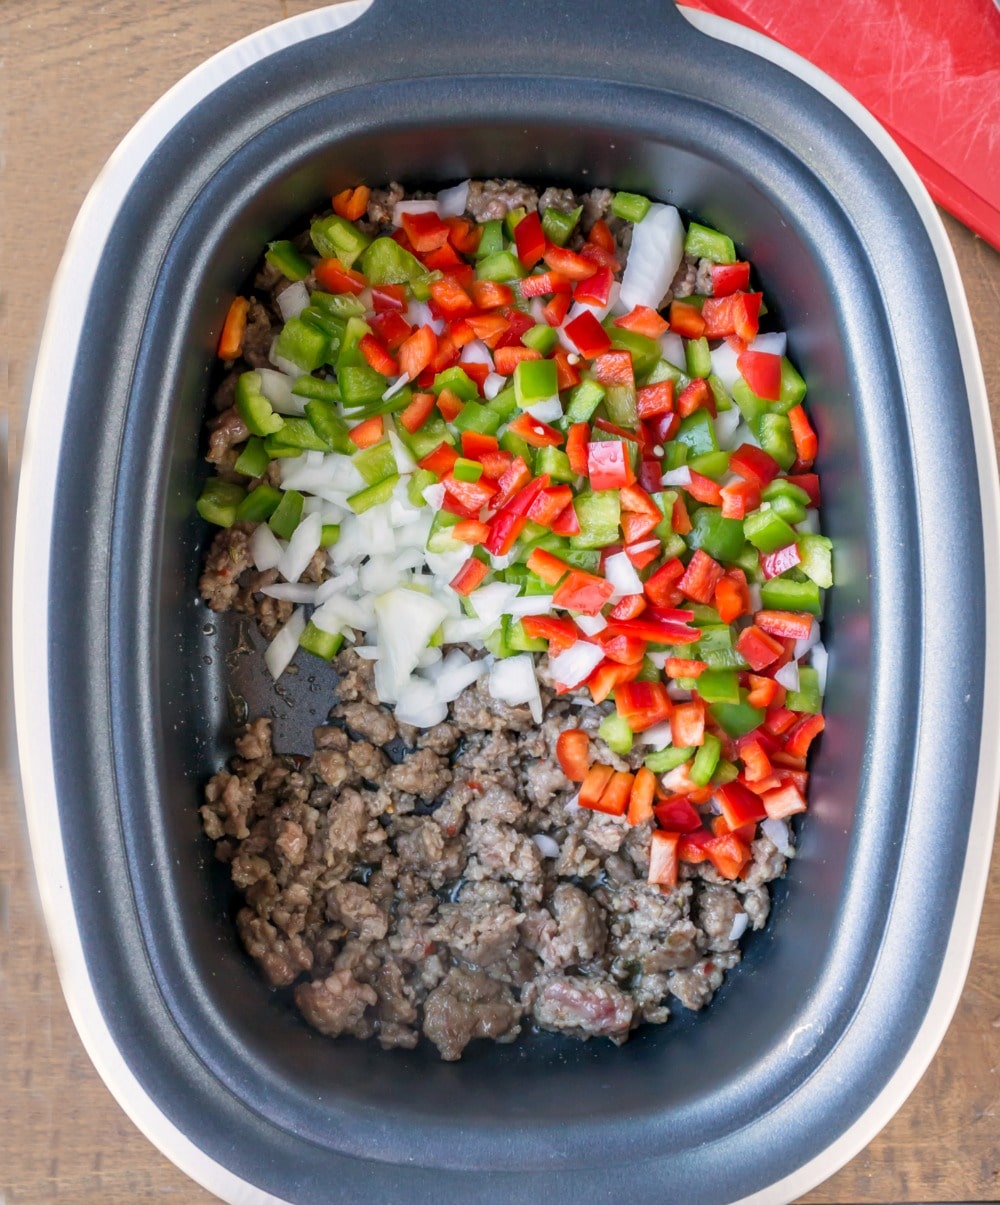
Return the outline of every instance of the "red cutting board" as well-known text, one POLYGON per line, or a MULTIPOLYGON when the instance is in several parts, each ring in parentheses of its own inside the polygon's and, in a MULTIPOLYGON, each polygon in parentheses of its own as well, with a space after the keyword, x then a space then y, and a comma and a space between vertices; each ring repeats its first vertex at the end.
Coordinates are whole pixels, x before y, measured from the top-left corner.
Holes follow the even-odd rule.
POLYGON ((863 103, 884 125, 917 170, 935 200, 1000 250, 1000 12, 992 0, 683 0, 691 6, 730 19, 769 36, 824 70, 863 103))

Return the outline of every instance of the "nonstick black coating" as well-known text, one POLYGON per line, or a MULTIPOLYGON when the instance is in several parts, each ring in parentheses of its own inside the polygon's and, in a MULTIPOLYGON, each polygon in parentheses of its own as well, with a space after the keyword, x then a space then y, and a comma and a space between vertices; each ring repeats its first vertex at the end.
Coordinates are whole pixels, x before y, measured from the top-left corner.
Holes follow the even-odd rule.
POLYGON ((978 495, 953 483, 975 480, 974 449, 959 355, 935 255, 907 193, 864 135, 817 93, 777 67, 696 33, 667 4, 378 3, 348 30, 297 45, 245 70, 177 123, 135 183, 100 264, 62 441, 52 573, 52 709, 60 813, 87 961, 109 1028, 151 1098, 200 1148, 250 1182, 290 1200, 595 1200, 625 1192, 634 1200, 725 1201, 771 1184, 823 1150, 878 1094, 914 1038, 935 985, 961 873, 976 776, 975 740, 981 720, 984 574, 978 495), (303 749, 329 704, 328 677, 306 667, 276 694, 258 660, 235 652, 241 633, 196 602, 199 559, 210 535, 192 508, 204 475, 200 429, 222 315, 265 243, 357 179, 432 185, 499 174, 583 188, 599 184, 651 194, 731 233, 755 265, 803 375, 820 439, 824 530, 836 540, 836 582, 824 630, 831 656, 826 729, 816 758, 800 854, 776 892, 773 917, 707 1011, 639 1032, 624 1048, 538 1036, 513 1046, 472 1045, 460 1065, 442 1065, 431 1050, 382 1052, 372 1045, 321 1039, 267 988, 233 936, 234 899, 199 827, 200 789, 227 756, 240 707, 274 712, 278 747, 303 749))

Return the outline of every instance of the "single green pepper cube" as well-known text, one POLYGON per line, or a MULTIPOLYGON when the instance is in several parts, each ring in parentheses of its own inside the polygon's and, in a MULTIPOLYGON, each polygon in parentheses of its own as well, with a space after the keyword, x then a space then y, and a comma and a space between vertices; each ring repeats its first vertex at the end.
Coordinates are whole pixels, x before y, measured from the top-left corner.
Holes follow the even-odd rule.
POLYGON ((774 552, 796 542, 797 533, 772 509, 755 511, 745 517, 742 524, 743 533, 748 541, 760 551, 766 554, 774 552))
POLYGON ((806 395, 806 383, 787 357, 782 357, 781 366, 780 389, 777 408, 784 412, 801 403, 806 395))
POLYGON ((387 440, 356 452, 352 455, 352 462, 368 486, 376 484, 398 473, 393 447, 387 440))
POLYGON ((547 356, 555 349, 559 339, 556 329, 542 322, 526 331, 521 339, 523 345, 537 351, 543 356, 547 356))
POLYGON ((661 675, 660 671, 650 657, 644 655, 639 673, 635 680, 646 682, 657 682, 661 681, 661 675))
POLYGON ((686 466, 688 459, 689 449, 687 444, 673 440, 663 445, 664 453, 661 466, 665 473, 686 466))
POLYGON ((695 627, 703 627, 722 624, 722 619, 717 609, 706 604, 686 601, 684 609, 691 610, 692 616, 691 625, 695 627))
POLYGON ((335 523, 322 524, 321 531, 320 547, 325 548, 329 548, 335 546, 340 537, 340 525, 335 523))
POLYGON ((736 262, 736 253, 732 239, 716 230, 695 222, 690 222, 685 239, 684 248, 685 254, 699 258, 706 258, 717 264, 731 264, 736 262))
POLYGON ((361 270, 371 285, 398 284, 407 284, 425 275, 427 270, 415 256, 390 237, 380 237, 371 242, 364 251, 361 257, 361 270))
POLYGON ((332 404, 340 402, 341 398, 339 385, 333 377, 323 379, 307 374, 303 374, 297 378, 292 388, 293 395, 332 404))
POLYGON ((261 391, 261 375, 257 372, 248 372, 240 375, 237 381, 235 396, 237 410, 251 434, 262 437, 280 430, 284 423, 282 416, 273 411, 271 404, 261 391))
POLYGON ((612 712, 603 719, 598 730, 598 736, 606 743, 613 753, 624 756, 631 750, 633 742, 633 733, 626 719, 616 712, 612 712))
POLYGON ((444 553, 469 548, 466 544, 455 539, 450 530, 459 520, 458 516, 442 511, 437 511, 434 516, 428 536, 427 543, 427 550, 434 553, 444 553))
POLYGON ((576 227, 583 210, 582 205, 566 214, 551 207, 545 210, 541 218, 543 232, 549 240, 559 246, 564 246, 576 227))
POLYGON ((761 448, 774 458, 783 470, 788 471, 796 459, 796 451, 790 422, 786 415, 774 413, 764 413, 756 421, 756 428, 752 427, 759 441, 761 448))
POLYGON ((476 259, 484 259, 504 250, 503 223, 499 220, 491 220, 480 224, 481 235, 476 254, 476 259))
POLYGON ((289 319, 285 324, 277 339, 276 351, 279 356, 291 361, 306 372, 311 372, 325 363, 330 347, 330 334, 298 316, 289 319))
POLYGON ((548 474, 554 483, 564 483, 571 484, 576 481, 576 475, 570 466, 568 455, 560 449, 552 446, 539 448, 535 460, 535 471, 537 475, 548 474))
POLYGON ((799 537, 797 541, 800 559, 799 567, 821 590, 833 586, 832 558, 832 541, 828 538, 820 535, 806 534, 799 537))
POLYGON ((711 777, 710 782, 712 785, 719 786, 736 780, 739 776, 739 768, 736 763, 720 759, 714 772, 711 777))
POLYGON ((638 424, 637 405, 637 393, 634 385, 626 383, 613 383, 606 387, 605 407, 610 421, 615 424, 627 430, 634 430, 638 424))
POLYGON ((593 492, 583 492, 576 497, 573 503, 581 528, 580 532, 570 537, 571 548, 600 549, 617 541, 619 536, 620 514, 620 498, 617 489, 593 492))
POLYGON ((518 409, 516 394, 513 385, 509 385, 494 396, 487 404, 489 409, 499 416, 501 423, 507 422, 514 417, 518 409))
POLYGON ((766 714, 764 710, 752 707, 746 700, 747 692, 741 690, 739 703, 720 702, 709 705, 709 712, 718 725, 731 737, 738 738, 754 730, 763 722, 766 714))
POLYGON ((329 448, 341 454, 352 454, 355 450, 355 446, 349 438, 348 428, 335 405, 329 402, 318 399, 312 399, 305 404, 306 418, 320 439, 324 441, 329 448))
POLYGON ((594 379, 585 377, 580 383, 571 390, 565 412, 565 418, 569 423, 586 422, 590 420, 594 412, 604 399, 606 391, 602 385, 594 379))
POLYGON ((715 402, 717 412, 722 413, 726 412, 732 409, 733 403, 723 383, 719 377, 713 373, 710 373, 707 378, 709 386, 712 392, 715 402))
POLYGON ((312 307, 307 307, 299 313, 298 318, 308 325, 321 331, 326 336, 328 341, 325 358, 325 362, 329 362, 334 353, 338 351, 344 336, 346 326, 345 322, 328 314, 323 310, 312 307))
POLYGON ((409 288, 415 300, 420 301, 428 301, 431 295, 430 286, 443 278, 444 273, 440 271, 428 272, 423 276, 413 278, 409 282, 409 288))
POLYGON ((352 222, 334 214, 313 221, 310 228, 310 237, 318 253, 325 258, 337 258, 345 267, 350 268, 372 240, 352 222))
POLYGON ((260 477, 266 472, 269 460, 263 440, 258 436, 254 435, 249 438, 234 466, 236 471, 251 478, 260 477))
POLYGON ((685 353, 687 373, 691 378, 708 378, 712 371, 711 357, 707 338, 702 337, 697 339, 688 339, 685 343, 685 353))
POLYGON ((511 646, 508 636, 509 616, 503 616, 499 625, 484 637, 483 642, 488 651, 496 658, 501 659, 514 655, 515 651, 511 646))
POLYGON ((807 510, 805 506, 786 494, 779 494, 771 503, 771 510, 778 515, 787 523, 793 526, 805 520, 807 510))
POLYGON ((529 469, 533 470, 534 458, 534 449, 520 436, 507 428, 499 438, 499 445, 501 449, 516 457, 520 456, 525 462, 529 469))
POLYGON ((315 290, 310 293, 310 307, 322 312, 330 317, 339 319, 343 325, 350 317, 362 317, 365 312, 365 305, 357 296, 348 293, 340 294, 333 294, 319 290, 315 290))
POLYGON ((750 424, 759 419, 767 410, 768 403, 756 395, 741 377, 734 383, 732 391, 733 397, 745 421, 750 424))
POLYGON ((451 470, 456 480, 471 483, 478 482, 483 472, 483 466, 479 462, 459 456, 451 470))
POLYGON ((804 507, 808 507, 810 500, 809 495, 800 487, 786 478, 778 476, 764 486, 761 492, 762 500, 774 503, 778 498, 786 497, 798 503, 804 507))
POLYGON ((799 666, 799 689, 795 691, 787 691, 785 705, 789 710, 814 714, 818 714, 822 707, 822 697, 819 686, 819 678, 816 669, 810 666, 799 666))
POLYGON ((517 405, 522 408, 527 408, 541 401, 547 400, 558 394, 558 369, 554 360, 525 360, 517 363, 513 376, 513 381, 517 405))
POLYGON ((267 483, 262 483, 255 489, 249 492, 241 503, 236 514, 236 520, 243 522, 261 522, 270 518, 281 501, 282 495, 281 491, 267 483))
POLYGON ((648 212, 651 206, 651 201, 647 197, 634 193, 621 191, 614 194, 611 205, 611 211, 614 216, 630 222, 641 222, 648 212))
POLYGON ((428 505, 422 491, 429 486, 436 483, 437 479, 434 473, 427 470, 418 468, 410 477, 407 484, 407 495, 409 503, 413 506, 420 507, 428 505))
POLYGON ((431 452, 442 442, 455 445, 455 436, 439 414, 433 414, 424 425, 414 432, 409 432, 402 423, 396 425, 397 434, 404 445, 415 459, 419 461, 431 452))
POLYGON ((505 232, 509 238, 513 238, 515 233, 516 228, 527 215, 527 209, 523 206, 519 206, 508 210, 503 220, 503 224, 505 232))
POLYGON ((761 583, 761 596, 763 608, 770 610, 779 610, 802 611, 819 616, 821 609, 820 587, 813 580, 797 581, 787 577, 776 577, 761 583))
POLYGON ((388 384, 387 379, 368 365, 343 366, 338 373, 344 409, 352 409, 380 402, 388 384))
POLYGON ((453 425, 458 432, 473 431, 484 434, 495 434, 501 423, 501 418, 498 412, 489 405, 485 405, 475 400, 466 401, 462 409, 453 421, 453 425))
POLYGON ((374 506, 390 500, 399 477, 397 473, 359 491, 347 498, 347 504, 355 513, 360 514, 374 506))
POLYGON ((718 764, 721 754, 721 742, 718 737, 710 733, 705 733, 704 741, 697 751, 689 773, 690 778, 699 786, 707 786, 718 764))
POLYGON ((688 446, 689 455, 695 456, 719 450, 712 416, 705 409, 699 409, 682 419, 675 440, 688 446))
POLYGON ((701 627, 699 640, 697 644, 697 653, 689 654, 703 660, 707 660, 708 655, 718 651, 729 651, 732 647, 732 632, 729 624, 707 624, 701 627))
POLYGON ((436 395, 440 394, 443 389, 448 388, 464 402, 475 401, 479 396, 478 386, 458 364, 436 374, 430 390, 436 395))
POLYGON ((199 514, 205 521, 224 528, 230 527, 237 519, 238 510, 246 496, 246 491, 239 484, 216 477, 211 477, 206 482, 196 503, 196 508, 199 514))
POLYGON ((332 450, 331 445, 320 436, 307 417, 286 416, 283 425, 279 431, 266 437, 265 445, 270 453, 274 446, 287 449, 291 448, 300 451, 313 451, 328 452, 332 450))
MULTIPOLYGON (((646 383, 653 384, 669 380, 674 383, 675 395, 683 391, 691 382, 691 378, 678 366, 674 365, 665 359, 661 358, 650 373, 646 383)), ((689 301, 689 298, 685 298, 685 302, 689 301)))
POLYGON ((700 548, 715 560, 726 563, 731 563, 744 547, 744 522, 736 519, 724 518, 720 509, 712 506, 703 506, 698 509, 692 519, 692 529, 685 539, 692 550, 700 548))
POLYGON ((265 260, 288 279, 294 282, 303 280, 309 275, 311 268, 309 262, 298 250, 293 243, 287 240, 278 240, 268 244, 268 248, 265 254, 265 260))
POLYGON ((740 703, 738 672, 733 669, 709 669, 703 670, 696 680, 697 692, 706 703, 740 703))
POLYGON ((311 620, 307 623, 298 644, 306 651, 326 661, 330 661, 340 649, 343 642, 343 635, 339 633, 328 633, 319 628, 311 620))
POLYGON ((705 661, 709 669, 732 670, 745 671, 749 669, 748 663, 734 647, 726 649, 721 649, 701 654, 701 658, 705 661))
POLYGON ((717 482, 721 480, 729 470, 729 452, 721 451, 705 453, 695 456, 689 456, 687 463, 694 471, 717 482))
POLYGON ((303 494, 295 490, 285 490, 277 507, 269 518, 268 523, 273 533, 280 538, 289 540, 301 521, 304 502, 303 494))
POLYGON ((693 748, 669 746, 649 754, 644 759, 644 765, 655 774, 663 774, 668 773, 689 760, 694 754, 693 748))
POLYGON ((476 275, 478 279, 503 283, 521 279, 526 273, 517 256, 509 250, 501 250, 478 260, 476 267, 476 275))

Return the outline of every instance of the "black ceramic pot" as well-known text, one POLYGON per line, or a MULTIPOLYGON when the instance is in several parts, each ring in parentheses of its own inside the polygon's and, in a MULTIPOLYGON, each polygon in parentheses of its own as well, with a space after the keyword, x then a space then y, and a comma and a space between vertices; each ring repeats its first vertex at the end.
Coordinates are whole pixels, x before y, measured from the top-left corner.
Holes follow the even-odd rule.
MULTIPOLYGON (((834 83, 776 45, 717 19, 682 16, 669 2, 379 1, 318 11, 259 33, 194 72, 151 111, 113 158, 81 213, 55 291, 38 362, 25 447, 15 553, 15 668, 21 771, 40 887, 70 1006, 93 1059, 128 1113, 187 1172, 230 1201, 675 1201, 787 1200, 825 1178, 873 1136, 913 1086, 943 1034, 965 975, 984 887, 997 793, 997 709, 983 672, 996 653, 997 486, 985 396, 961 285, 934 207, 888 137, 834 83), (235 939, 227 876, 213 865, 197 812, 202 784, 230 752, 229 689, 264 707, 275 701, 261 670, 226 666, 235 633, 196 601, 205 530, 193 508, 204 475, 199 432, 221 318, 264 243, 357 179, 431 185, 498 174, 543 182, 622 187, 660 198, 731 233, 756 266, 806 380, 821 447, 824 530, 835 539, 837 583, 827 602, 827 727, 815 764, 799 856, 775 892, 774 915, 708 1010, 641 1031, 623 1048, 537 1036, 513 1046, 473 1045, 462 1062, 320 1038, 266 987, 235 939)), ((294 747, 325 710, 305 688, 295 712, 279 704, 278 746, 294 747)))

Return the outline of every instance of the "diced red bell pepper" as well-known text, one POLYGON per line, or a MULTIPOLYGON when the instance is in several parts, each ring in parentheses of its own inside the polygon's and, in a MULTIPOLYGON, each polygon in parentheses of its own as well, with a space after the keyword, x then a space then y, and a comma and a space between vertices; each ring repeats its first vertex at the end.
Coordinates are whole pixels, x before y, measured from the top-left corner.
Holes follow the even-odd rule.
POLYGON ((610 350, 597 356, 594 361, 593 370, 595 378, 603 385, 634 385, 634 372, 631 354, 627 351, 615 350, 610 350))
POLYGON ((643 766, 636 772, 630 793, 627 815, 627 819, 630 826, 641 824, 653 818, 653 803, 655 795, 656 783, 655 777, 649 769, 643 766))
POLYGON ((438 338, 433 328, 425 324, 412 333, 399 348, 398 358, 401 371, 406 374, 410 380, 415 380, 432 361, 438 349, 438 338))
POLYGON ((667 658, 664 670, 666 676, 674 679, 681 678, 696 678, 708 668, 707 663, 697 659, 667 658))
POLYGON ((699 547, 694 553, 683 575, 677 583, 677 587, 686 597, 710 606, 714 599, 715 589, 718 583, 725 575, 723 567, 699 547))
POLYGON ((759 561, 762 574, 765 580, 769 580, 800 564, 800 557, 797 544, 793 543, 767 554, 759 553, 759 561))
POLYGON ((618 600, 608 615, 609 620, 617 621, 634 619, 646 609, 646 601, 643 595, 638 594, 634 595, 627 595, 618 600))
POLYGON ((484 452, 477 458, 483 466, 484 475, 491 480, 498 482, 513 462, 512 454, 502 449, 492 452, 484 452))
POLYGON ((462 217, 452 215, 443 219, 449 230, 449 242, 456 251, 463 255, 473 255, 478 248, 482 232, 479 226, 462 217))
POLYGON ((795 640, 805 639, 810 635, 813 619, 809 613, 771 610, 761 610, 755 617, 756 626, 773 636, 795 640))
POLYGON ((781 706, 776 706, 767 709, 763 727, 772 735, 781 736, 787 733, 801 718, 799 714, 781 706))
POLYGON ((664 645, 695 643, 700 639, 700 633, 698 629, 689 626, 684 622, 667 621, 654 618, 647 618, 653 610, 649 607, 642 618, 619 620, 609 620, 609 628, 613 628, 616 633, 637 637, 650 643, 664 645))
POLYGON ((508 321, 508 327, 506 331, 496 342, 496 349, 507 347, 522 346, 521 342, 522 336, 536 324, 534 318, 529 314, 514 307, 508 307, 499 313, 508 321))
POLYGON ((538 448, 549 446, 557 446, 563 443, 565 437, 560 431, 526 413, 522 413, 508 426, 508 430, 524 439, 530 446, 538 448))
POLYGON ((567 248, 560 247, 550 242, 546 248, 543 257, 549 268, 572 281, 579 281, 586 280, 598 270, 598 265, 567 248))
POLYGON ((621 664, 632 665, 643 661, 646 649, 646 642, 632 637, 617 634, 609 635, 606 630, 596 634, 592 639, 603 649, 607 658, 621 664))
POLYGON ((546 249, 546 237, 537 211, 532 211, 524 216, 518 223, 514 231, 515 244, 518 258, 529 272, 542 257, 546 249))
POLYGON ((583 780, 578 799, 580 807, 595 809, 614 772, 613 767, 598 763, 589 768, 583 780))
POLYGON ((383 419, 381 415, 376 415, 359 423, 348 432, 350 440, 361 450, 372 446, 382 439, 384 432, 383 419))
POLYGON ((451 581, 451 588, 461 595, 468 595, 479 586, 489 571, 489 566, 475 557, 470 557, 451 581))
POLYGON ((563 510, 572 503, 573 491, 568 485, 563 484, 556 486, 551 486, 541 490, 527 511, 527 517, 533 522, 545 527, 550 527, 563 510))
POLYGON ((722 499, 719 485, 713 480, 698 473, 693 468, 690 472, 690 482, 685 488, 692 498, 703 504, 714 506, 721 506, 722 499))
POLYGON ((436 399, 435 394, 418 392, 413 395, 411 401, 399 415, 399 420, 405 429, 412 434, 421 428, 427 421, 436 405, 436 399))
POLYGON ((637 305, 627 314, 613 321, 616 326, 656 340, 670 329, 669 324, 656 310, 644 305, 637 305))
POLYGON ((482 396, 486 378, 490 375, 491 369, 488 364, 471 361, 462 361, 461 364, 463 370, 470 379, 476 384, 478 392, 482 396))
POLYGON ((322 289, 329 293, 342 294, 347 293, 355 295, 361 294, 367 283, 363 274, 345 267, 337 258, 327 258, 319 261, 314 270, 317 282, 322 289))
POLYGON ((494 351, 494 363, 497 373, 506 376, 512 375, 518 363, 525 361, 542 360, 541 353, 535 349, 516 344, 503 346, 498 345, 494 351))
POLYGON ((744 773, 748 782, 758 782, 767 778, 772 774, 773 768, 770 760, 760 740, 744 738, 739 744, 740 756, 744 765, 744 773))
POLYGON ((513 513, 526 516, 532 504, 540 492, 548 487, 551 479, 547 473, 532 479, 512 497, 505 507, 513 513))
POLYGON ((551 530, 554 534, 567 537, 580 534, 581 526, 574 506, 570 503, 552 523, 551 530))
POLYGON ((625 543, 624 551, 630 562, 636 570, 641 572, 659 558, 662 553, 662 545, 658 539, 646 539, 639 542, 625 543))
POLYGON ((809 497, 809 507, 813 508, 820 507, 820 488, 818 475, 814 473, 802 473, 800 474, 789 474, 786 479, 806 492, 809 497))
POLYGON ((681 391, 676 400, 676 412, 682 418, 686 418, 700 408, 706 410, 714 417, 716 413, 715 397, 707 381, 702 378, 695 378, 681 391))
MULTIPOLYGON (((611 287, 614 282, 614 272, 612 266, 606 262, 602 263, 600 256, 597 262, 602 264, 595 273, 585 280, 578 282, 573 293, 574 299, 583 304, 599 306, 607 306, 609 299, 611 287)), ((583 258, 590 258, 584 255, 583 258)))
POLYGON ((693 527, 683 496, 679 494, 675 500, 671 517, 672 528, 675 533, 683 536, 689 534, 693 527))
POLYGON ((510 330, 510 320, 502 314, 497 312, 490 312, 483 314, 470 315, 465 321, 479 339, 483 341, 488 347, 495 348, 498 340, 510 330))
POLYGON ((346 188, 332 197, 332 206, 335 213, 349 221, 356 221, 365 215, 371 192, 370 186, 359 185, 353 188, 346 188))
POLYGON ((457 363, 459 358, 459 349, 451 338, 449 333, 445 331, 439 336, 437 349, 429 367, 435 374, 441 372, 457 363))
POLYGON ((610 694, 624 683, 634 680, 641 668, 641 664, 629 665, 606 660, 600 664, 587 681, 587 685, 595 704, 605 701, 610 694))
POLYGON ((614 591, 613 584, 584 570, 572 569, 553 595, 553 605, 591 615, 596 614, 610 598, 614 591))
POLYGON ((752 482, 744 480, 732 482, 720 488, 722 518, 743 519, 748 512, 758 508, 761 501, 761 494, 759 486, 752 482))
POLYGON ((734 833, 714 835, 703 844, 704 853, 715 868, 725 879, 737 879, 751 859, 751 851, 749 845, 734 833))
POLYGON ((784 646, 754 624, 741 630, 736 642, 735 648, 747 662, 753 671, 760 671, 773 663, 784 652, 784 646))
POLYGON ((803 467, 811 465, 818 451, 818 442, 816 434, 801 404, 797 404, 788 411, 788 417, 790 422, 798 460, 803 467))
POLYGON ((731 471, 760 487, 765 486, 777 476, 780 471, 780 466, 769 454, 751 444, 744 443, 731 454, 729 466, 731 471))
POLYGON ((448 497, 452 498, 462 507, 478 516, 479 511, 490 504, 496 492, 496 484, 484 476, 474 482, 459 480, 449 473, 442 480, 448 497))
POLYGON ((756 337, 759 327, 758 322, 762 293, 737 292, 727 296, 707 298, 700 312, 705 324, 703 334, 710 340, 720 339, 735 334, 745 343, 749 343, 756 337))
POLYGON ((503 472, 498 479, 498 492, 494 500, 494 505, 499 509, 504 507, 523 489, 531 482, 531 472, 523 458, 517 455, 503 472))
POLYGON ((748 679, 748 686, 747 703, 752 707, 766 710, 779 702, 784 700, 784 688, 772 678, 749 674, 748 679))
POLYGON ((670 719, 672 738, 672 743, 679 748, 700 746, 704 743, 705 721, 705 704, 700 698, 687 702, 675 704, 670 719))
POLYGON ((545 304, 542 311, 544 319, 549 326, 558 327, 563 324, 571 304, 571 296, 567 293, 556 293, 545 304))
POLYGON ((808 715, 802 720, 789 732, 785 746, 785 752, 794 757, 805 758, 812 742, 825 728, 825 721, 823 715, 808 715))
POLYGON ((768 819, 783 819, 806 810, 806 801, 801 791, 792 781, 785 781, 781 786, 765 792, 760 798, 768 819))
POLYGON ((658 383, 641 387, 637 392, 636 399, 637 415, 642 421, 660 415, 672 412, 674 408, 674 384, 672 380, 668 379, 658 383))
POLYGON ((724 622, 730 623, 742 615, 751 613, 749 592, 744 578, 742 582, 734 576, 737 571, 730 570, 715 586, 714 604, 724 622))
POLYGON ((513 291, 507 284, 479 279, 473 281, 470 290, 472 299, 478 309, 483 310, 495 310, 513 304, 513 291))
POLYGON ((586 475, 588 468, 587 453, 590 431, 587 423, 579 422, 571 425, 567 434, 565 450, 570 462, 570 466, 573 472, 578 475, 586 475))
POLYGON ((709 859, 705 847, 714 838, 709 829, 698 829, 700 830, 681 835, 678 845, 678 854, 680 861, 692 864, 702 863, 709 859))
POLYGON ((237 295, 230 303, 220 336, 217 351, 218 358, 233 361, 241 356, 246 331, 250 302, 248 298, 237 295))
POLYGON ((573 388, 580 383, 581 377, 578 369, 570 360, 570 353, 560 346, 554 349, 551 358, 556 364, 557 372, 557 388, 560 393, 564 390, 573 388))
POLYGON ((389 312, 402 312, 407 308, 406 287, 401 284, 385 284, 372 286, 372 302, 374 310, 378 314, 389 312))
POLYGON ((656 830, 652 833, 650 849, 650 861, 647 879, 649 883, 669 888, 676 887, 678 880, 679 859, 678 854, 679 834, 662 830, 656 830))
POLYGON ((726 297, 737 291, 745 291, 749 289, 750 271, 750 264, 745 261, 738 261, 732 264, 713 264, 712 273, 713 296, 717 298, 726 297))
POLYGON ((580 631, 570 619, 547 615, 528 615, 521 620, 524 633, 531 639, 543 639, 548 641, 550 653, 563 651, 577 642, 580 638, 580 631))
POLYGON ((556 295, 571 295, 572 289, 572 283, 569 278, 553 271, 543 271, 523 278, 518 284, 519 291, 523 297, 527 298, 556 295))
POLYGON ((442 389, 437 396, 437 407, 442 417, 449 423, 453 422, 465 407, 461 398, 453 391, 447 387, 442 389))
POLYGON ((626 771, 614 771, 597 804, 591 805, 594 809, 610 815, 620 816, 626 813, 634 780, 634 775, 626 771))
POLYGON ((606 419, 598 417, 594 422, 594 427, 609 434, 615 435, 619 438, 631 443, 637 443, 638 439, 637 435, 613 423, 606 419))
POLYGON ((674 708, 663 682, 632 681, 618 686, 615 691, 615 702, 617 711, 628 723, 634 732, 644 731, 670 718, 674 708))
POLYGON ((490 521, 490 535, 484 543, 486 550, 495 556, 503 556, 511 549, 527 523, 527 516, 510 510, 509 505, 496 513, 490 521))
POLYGON ((387 377, 397 375, 399 370, 397 362, 373 334, 364 334, 359 343, 359 349, 370 367, 379 373, 387 377))
POLYGON ((589 766, 590 739, 586 731, 576 728, 562 731, 556 741, 556 755, 563 772, 570 781, 583 783, 586 778, 589 766))
POLYGON ((368 320, 373 333, 390 352, 396 351, 412 332, 413 328, 397 310, 388 309, 374 315, 368 320))
POLYGON ((626 546, 637 544, 650 534, 658 524, 660 518, 643 513, 623 511, 620 520, 622 531, 626 546))
POLYGON ((590 240, 579 249, 581 257, 598 265, 599 269, 607 268, 613 273, 618 273, 620 265, 616 255, 590 240))
POLYGON ((645 490, 656 492, 662 488, 663 469, 660 460, 649 457, 644 457, 640 460, 638 476, 638 482, 645 490))
POLYGON ((495 436, 476 431, 471 430, 462 432, 461 439, 462 453, 465 458, 479 461, 483 455, 498 452, 498 442, 495 436))
POLYGON ((534 573, 544 582, 549 585, 554 586, 570 571, 571 566, 560 558, 544 549, 535 548, 530 555, 526 563, 529 570, 534 573))
POLYGON ((588 236, 588 241, 612 253, 616 250, 616 242, 608 224, 603 218, 599 218, 592 226, 588 236))
POLYGON ((418 462, 420 468, 428 470, 441 478, 451 471, 459 456, 452 445, 442 441, 438 446, 418 462))
POLYGON ((644 592, 649 600, 655 605, 662 606, 669 606, 679 583, 685 572, 685 567, 679 559, 675 557, 668 561, 654 572, 644 584, 644 592))
POLYGON ((438 215, 432 212, 404 212, 400 215, 401 224, 414 250, 419 254, 430 252, 445 245, 448 241, 450 232, 448 227, 438 215))
POLYGON ((453 277, 447 276, 430 284, 430 293, 433 304, 432 309, 436 308, 440 316, 449 321, 473 313, 476 307, 471 297, 453 277))
POLYGON ((646 515, 654 518, 659 522, 662 516, 655 502, 648 492, 640 485, 634 483, 623 487, 620 492, 620 503, 623 511, 646 515))
POLYGON ((753 393, 764 400, 776 401, 780 398, 781 382, 781 358, 778 354, 748 350, 737 356, 737 369, 753 393))
POLYGON ((670 305, 669 314, 670 330, 684 338, 697 339, 705 334, 706 324, 701 312, 697 307, 680 300, 673 300, 670 305))
POLYGON ((462 519, 452 527, 450 534, 459 541, 471 544, 482 544, 489 535, 489 528, 487 524, 477 519, 462 519))
POLYGON ((586 309, 564 327, 565 333, 584 358, 591 359, 609 350, 611 346, 611 339, 592 312, 586 309))
POLYGON ((616 489, 632 483, 635 479, 626 445, 623 441, 603 441, 587 444, 587 472, 593 489, 597 491, 616 489))
POLYGON ((660 827, 668 831, 683 834, 693 832, 701 828, 702 818, 688 797, 678 796, 655 805, 653 810, 660 827))
POLYGON ((474 269, 463 261, 449 240, 444 245, 419 255, 426 268, 432 271, 441 271, 448 275, 454 274, 462 285, 470 284, 474 278, 474 269))

